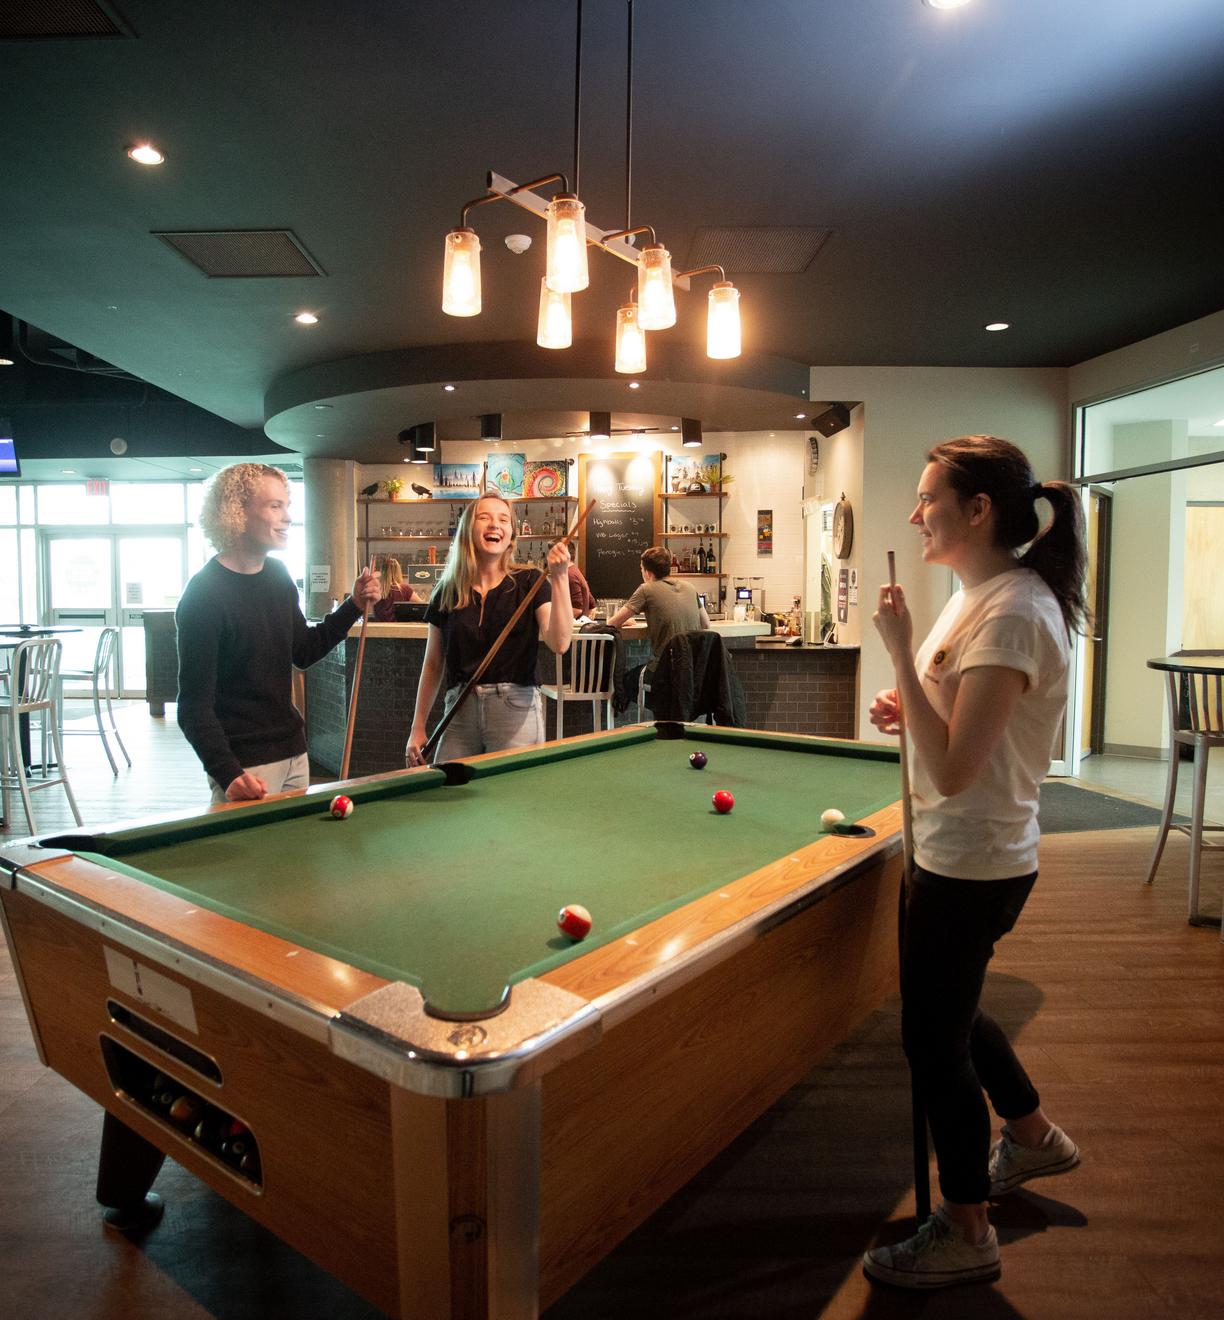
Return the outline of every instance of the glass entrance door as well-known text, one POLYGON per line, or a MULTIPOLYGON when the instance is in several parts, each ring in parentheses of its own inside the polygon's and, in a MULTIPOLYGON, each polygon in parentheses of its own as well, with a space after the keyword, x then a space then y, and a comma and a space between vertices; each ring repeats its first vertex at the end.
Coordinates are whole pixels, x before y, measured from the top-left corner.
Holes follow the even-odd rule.
MULTIPOLYGON (((43 579, 49 619, 57 625, 81 628, 82 632, 62 634, 64 669, 91 669, 99 633, 104 626, 120 627, 119 697, 143 698, 145 690, 143 614, 146 608, 174 608, 184 586, 186 565, 186 532, 181 527, 115 530, 58 529, 41 531, 43 579)), ((85 695, 69 687, 68 695, 85 695)))

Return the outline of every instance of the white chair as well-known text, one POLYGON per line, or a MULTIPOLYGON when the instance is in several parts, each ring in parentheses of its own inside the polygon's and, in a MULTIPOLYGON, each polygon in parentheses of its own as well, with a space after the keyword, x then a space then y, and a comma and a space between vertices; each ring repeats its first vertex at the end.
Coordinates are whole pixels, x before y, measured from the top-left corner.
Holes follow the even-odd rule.
POLYGON ((578 634, 573 637, 566 655, 556 655, 556 680, 554 684, 541 684, 541 690, 545 697, 557 703, 557 739, 564 737, 564 707, 566 702, 585 701, 591 703, 595 731, 601 730, 600 703, 604 703, 606 710, 606 728, 612 729, 614 717, 612 706, 612 678, 614 637, 606 634, 578 634), (568 683, 564 678, 565 661, 568 657, 570 674, 568 683))
POLYGON ((1188 653, 1185 658, 1186 669, 1165 669, 1170 731, 1169 764, 1166 792, 1161 822, 1146 881, 1149 885, 1154 880, 1170 828, 1188 834, 1190 839, 1189 881, 1189 924, 1215 924, 1218 919, 1203 916, 1198 910, 1201 857, 1203 848, 1222 846, 1204 843, 1203 834, 1224 830, 1224 826, 1203 824, 1207 769, 1211 748, 1224 746, 1224 678, 1216 664, 1214 673, 1192 672, 1196 660, 1188 653), (1193 791, 1189 824, 1172 824, 1180 760, 1179 752, 1182 745, 1193 748, 1193 791))
POLYGON ((32 808, 31 793, 62 784, 77 825, 83 823, 64 768, 60 724, 60 690, 59 669, 62 645, 53 637, 21 642, 14 650, 8 689, 0 698, 0 792, 3 798, 4 819, 10 821, 8 802, 10 790, 15 786, 20 793, 30 833, 37 831, 32 808), (41 773, 33 783, 26 769, 21 727, 23 718, 28 723, 34 715, 39 718, 53 745, 57 774, 52 775, 50 766, 44 762, 41 773))
MULTIPOLYGON (((64 683, 71 680, 90 682, 97 726, 96 733, 100 737, 113 774, 117 776, 118 768, 108 742, 108 729, 104 726, 101 702, 105 700, 109 732, 114 738, 129 768, 133 765, 116 725, 112 705, 112 696, 119 693, 118 668, 119 629, 105 626, 100 633, 92 670, 60 670, 61 692, 64 683)), ((91 728, 78 729, 64 728, 63 736, 94 736, 95 730, 91 728)))

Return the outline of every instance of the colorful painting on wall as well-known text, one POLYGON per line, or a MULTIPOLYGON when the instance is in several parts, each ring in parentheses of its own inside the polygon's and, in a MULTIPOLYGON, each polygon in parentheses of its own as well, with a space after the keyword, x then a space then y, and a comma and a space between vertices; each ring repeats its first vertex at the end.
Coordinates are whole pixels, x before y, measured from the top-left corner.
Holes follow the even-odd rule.
POLYGON ((685 493, 694 489, 699 485, 706 491, 712 490, 722 471, 722 455, 717 453, 691 457, 674 457, 669 466, 669 473, 672 493, 685 493))
POLYGON ((525 456, 519 453, 490 454, 486 467, 486 489, 493 490, 506 497, 522 496, 524 492, 525 456))
POLYGON ((482 490, 484 464, 436 464, 434 470, 433 498, 446 498, 457 499, 478 497, 482 490))
POLYGON ((525 464, 523 491, 524 496, 535 498, 561 497, 567 495, 568 475, 568 462, 532 461, 525 464))
POLYGON ((757 510, 757 556, 772 556, 773 548, 773 523, 772 510, 757 510))

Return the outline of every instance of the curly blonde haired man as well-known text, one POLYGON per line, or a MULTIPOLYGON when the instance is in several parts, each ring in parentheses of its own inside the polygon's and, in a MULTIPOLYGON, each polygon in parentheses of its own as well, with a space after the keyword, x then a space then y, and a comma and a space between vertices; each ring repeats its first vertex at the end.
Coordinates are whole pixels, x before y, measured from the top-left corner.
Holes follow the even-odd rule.
POLYGON ((176 612, 179 656, 178 723, 207 771, 213 802, 256 800, 270 793, 306 788, 310 782, 303 723, 291 700, 292 667, 306 668, 329 652, 379 596, 378 576, 364 570, 354 585, 352 595, 319 625, 308 625, 301 611, 295 586, 281 562, 268 555, 288 544, 290 491, 284 472, 264 464, 241 463, 223 469, 211 480, 201 511, 201 526, 218 553, 189 581, 176 612))

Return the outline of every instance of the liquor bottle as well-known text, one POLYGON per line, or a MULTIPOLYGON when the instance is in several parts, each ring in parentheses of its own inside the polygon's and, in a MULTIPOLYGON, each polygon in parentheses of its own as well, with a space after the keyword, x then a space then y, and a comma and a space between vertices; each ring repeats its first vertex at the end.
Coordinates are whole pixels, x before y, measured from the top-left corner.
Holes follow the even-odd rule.
POLYGON ((528 519, 525 514, 522 522, 521 531, 521 535, 524 537, 528 537, 532 536, 532 530, 528 519))
POLYGON ((449 511, 447 535, 451 538, 455 536, 457 528, 457 520, 455 510, 455 506, 452 502, 449 511))
POLYGON ((671 571, 675 573, 680 571, 680 567, 678 559, 674 549, 673 549, 671 557, 671 571))
POLYGON ((706 552, 706 573, 711 574, 716 573, 717 567, 717 563, 712 540, 712 538, 706 552))
POLYGON ((704 575, 707 571, 707 556, 705 550, 699 539, 697 549, 697 572, 704 575))

